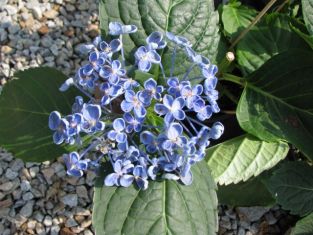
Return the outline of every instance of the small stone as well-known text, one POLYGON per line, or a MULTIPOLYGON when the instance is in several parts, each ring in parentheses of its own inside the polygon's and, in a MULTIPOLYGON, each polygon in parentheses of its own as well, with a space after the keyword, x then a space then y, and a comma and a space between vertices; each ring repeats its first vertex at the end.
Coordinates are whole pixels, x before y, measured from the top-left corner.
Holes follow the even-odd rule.
POLYGON ((18 173, 13 171, 12 170, 11 168, 8 168, 5 174, 5 177, 10 180, 14 180, 16 177, 17 179, 18 173))
POLYGON ((33 194, 30 192, 26 192, 28 193, 25 193, 22 197, 24 201, 28 201, 34 198, 33 194))
POLYGON ((6 195, 4 193, 0 192, 0 200, 2 200, 6 195))
POLYGON ((92 186, 94 185, 94 181, 96 177, 95 173, 91 171, 88 171, 87 174, 86 181, 87 185, 92 186))
POLYGON ((88 229, 86 230, 84 230, 84 234, 82 235, 93 235, 93 233, 88 229))
POLYGON ((69 4, 68 3, 65 7, 68 12, 72 12, 76 10, 76 9, 73 5, 69 4))
POLYGON ((10 208, 0 208, 0 218, 1 218, 9 216, 10 210, 10 208))
POLYGON ((0 185, 0 190, 5 191, 9 191, 13 189, 14 185, 13 183, 9 181, 10 182, 7 182, 3 184, 0 185))
POLYGON ((70 207, 74 207, 77 206, 78 202, 78 199, 77 194, 69 194, 67 195, 62 197, 61 200, 64 204, 70 206, 70 207))
POLYGON ((9 46, 5 46, 7 45, 1 47, 1 52, 5 54, 11 54, 13 52, 13 48, 12 48, 9 46))
POLYGON ((35 178, 40 169, 39 168, 38 166, 33 166, 35 167, 31 167, 29 170, 29 173, 32 178, 35 178))
POLYGON ((47 226, 52 226, 52 217, 50 216, 46 216, 43 222, 44 225, 47 226))
POLYGON ((86 216, 90 216, 91 214, 90 210, 84 208, 78 207, 77 206, 74 210, 74 214, 77 215, 86 216))
POLYGON ((68 227, 74 227, 78 225, 76 221, 72 218, 70 218, 66 221, 65 226, 68 227))
POLYGON ((52 9, 50 10, 49 10, 43 13, 44 16, 48 19, 54 19, 58 14, 58 12, 56 10, 52 9))
POLYGON ((38 20, 42 18, 42 11, 40 7, 36 6, 35 5, 32 9, 32 13, 34 17, 38 20))
POLYGON ((237 235, 245 235, 245 229, 240 227, 238 230, 237 235))
POLYGON ((24 162, 22 160, 18 159, 17 159, 15 160, 14 160, 10 167, 13 171, 18 172, 24 167, 24 162))
POLYGON ((20 186, 22 191, 25 192, 29 191, 31 189, 31 185, 29 181, 27 180, 22 180, 21 185, 20 186))
POLYGON ((80 198, 89 199, 88 194, 88 192, 85 186, 81 185, 82 186, 77 186, 76 188, 76 192, 77 194, 80 198))
POLYGON ((251 222, 253 222, 259 220, 265 213, 269 211, 269 208, 267 208, 255 206, 256 207, 237 207, 236 210, 241 220, 247 220, 251 222))
POLYGON ((53 168, 49 167, 51 168, 49 168, 42 170, 42 172, 46 180, 49 184, 52 184, 52 177, 55 173, 53 168))
POLYGON ((37 30, 40 35, 44 35, 48 33, 49 31, 49 29, 47 25, 43 25, 37 30))
POLYGON ((90 218, 89 220, 86 220, 81 223, 81 227, 83 228, 87 228, 90 227, 92 222, 90 218))
POLYGON ((7 200, 0 201, 0 208, 2 208, 9 207, 13 204, 12 199, 5 199, 7 200))
POLYGON ((219 222, 219 226, 224 228, 228 230, 232 229, 231 228, 231 222, 230 221, 226 221, 222 220, 219 222))
POLYGON ((57 225, 53 225, 55 226, 52 226, 50 231, 50 235, 58 235, 60 230, 60 227, 57 225))
POLYGON ((27 227, 30 229, 35 229, 37 222, 34 220, 29 220, 27 224, 27 227))
POLYGON ((65 227, 64 226, 61 230, 60 235, 76 235, 76 233, 72 232, 69 228, 65 227))
POLYGON ((27 204, 23 206, 20 212, 20 215, 23 216, 27 218, 31 216, 33 212, 34 201, 29 201, 26 203, 27 204))
POLYGON ((272 225, 277 223, 277 219, 275 218, 271 212, 266 214, 265 213, 265 218, 269 225, 272 225))
POLYGON ((43 225, 39 223, 37 223, 36 226, 36 232, 38 235, 42 235, 46 234, 45 229, 43 225))
POLYGON ((41 223, 43 221, 44 217, 44 216, 40 211, 36 211, 34 214, 34 217, 33 218, 37 220, 37 221, 41 223))
POLYGON ((16 15, 17 13, 17 8, 13 6, 9 5, 4 5, 6 6, 2 6, 2 10, 7 11, 8 15, 16 15))

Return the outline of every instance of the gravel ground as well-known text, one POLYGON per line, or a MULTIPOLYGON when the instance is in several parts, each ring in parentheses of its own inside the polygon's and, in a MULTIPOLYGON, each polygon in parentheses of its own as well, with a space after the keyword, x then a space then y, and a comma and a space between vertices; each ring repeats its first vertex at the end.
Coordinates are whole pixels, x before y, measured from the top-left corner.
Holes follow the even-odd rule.
MULTIPOLYGON (((90 235, 94 234, 91 224, 91 214, 93 190, 92 186, 95 176, 91 171, 79 180, 67 176, 62 160, 51 162, 45 162, 41 164, 31 163, 24 164, 21 160, 15 158, 4 150, 0 148, 0 235, 23 234, 53 235, 62 234, 66 235, 77 234, 90 235)), ((99 33, 98 8, 96 0, 32 0, 28 1, 18 0, 0 0, 0 44, 1 48, 0 61, 0 85, 4 85, 15 71, 32 67, 45 66, 56 67, 69 76, 85 61, 79 53, 80 45, 85 42, 89 42, 99 33)), ((268 208, 256 207, 246 208, 242 207, 232 208, 225 206, 219 206, 220 224, 219 234, 231 235, 235 234, 242 235, 284 234, 295 220, 279 207, 268 208)))

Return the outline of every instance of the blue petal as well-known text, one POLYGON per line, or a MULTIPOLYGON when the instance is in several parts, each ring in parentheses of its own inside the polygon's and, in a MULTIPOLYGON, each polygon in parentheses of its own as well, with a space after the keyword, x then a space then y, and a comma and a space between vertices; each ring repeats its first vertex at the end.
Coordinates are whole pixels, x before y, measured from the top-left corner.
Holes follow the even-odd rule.
POLYGON ((95 51, 94 51, 90 53, 89 57, 89 61, 92 63, 96 62, 97 61, 99 57, 99 53, 95 51))
POLYGON ((173 112, 173 115, 175 119, 180 120, 184 120, 186 116, 184 111, 180 110, 175 110, 177 111, 173 112))
POLYGON ((168 79, 167 84, 171 87, 177 87, 179 85, 179 81, 177 77, 173 77, 173 78, 168 79))
POLYGON ((123 116, 124 120, 128 123, 132 123, 134 121, 134 117, 129 113, 125 113, 123 116))
POLYGON ((122 118, 118 118, 114 120, 113 124, 113 128, 118 132, 119 132, 125 129, 125 122, 122 118))
POLYGON ((214 139, 218 139, 220 138, 224 131, 224 126, 221 124, 223 123, 217 122, 211 127, 213 128, 209 131, 211 132, 209 133, 211 138, 214 139))
POLYGON ((135 176, 129 175, 123 175, 120 179, 119 181, 120 185, 124 187, 128 187, 133 183, 134 177, 135 176))
POLYGON ((143 178, 147 178, 147 174, 146 170, 143 166, 139 165, 135 167, 134 167, 133 171, 133 175, 139 177, 143 178))
POLYGON ((181 97, 177 98, 173 101, 173 102, 172 106, 174 110, 181 109, 184 107, 185 103, 185 99, 181 97))
POLYGON ((111 47, 113 52, 116 52, 120 50, 122 46, 122 45, 119 39, 115 39, 110 42, 110 47, 111 47))
POLYGON ((192 90, 193 95, 201 95, 203 91, 203 86, 199 84, 195 86, 192 90))
POLYGON ((103 131, 105 128, 105 123, 101 121, 98 121, 96 124, 96 130, 99 131, 103 131))
POLYGON ((117 132, 113 130, 110 130, 107 135, 110 140, 115 140, 117 135, 117 132))
POLYGON ((110 22, 109 25, 109 34, 111 35, 115 35, 113 36, 119 35, 123 33, 122 28, 122 24, 118 22, 110 22))
POLYGON ((128 102, 133 102, 134 99, 136 95, 134 91, 130 90, 126 90, 125 93, 124 97, 125 95, 125 100, 128 102))
POLYGON ((177 139, 180 135, 181 137, 182 131, 183 133, 183 128, 180 124, 176 123, 171 123, 167 131, 167 135, 169 139, 177 139))
POLYGON ((119 76, 116 74, 111 74, 110 78, 109 76, 109 81, 111 85, 117 85, 119 81, 119 76))
POLYGON ((142 106, 136 106, 135 108, 134 106, 134 111, 135 115, 139 118, 141 118, 145 117, 147 112, 145 108, 142 106))
POLYGON ((148 187, 148 180, 140 178, 136 178, 136 182, 138 187, 141 189, 146 190, 148 187))
POLYGON ((49 115, 49 128, 52 130, 56 130, 60 124, 61 120, 61 116, 59 112, 55 111, 53 112, 49 115))
POLYGON ((78 169, 69 169, 71 170, 67 170, 67 174, 71 176, 80 177, 83 175, 83 171, 78 169))
POLYGON ((128 102, 125 100, 123 100, 121 104, 121 109, 125 112, 130 112, 133 108, 133 103, 129 102, 128 102))
POLYGON ((116 60, 112 61, 112 64, 111 65, 113 70, 119 70, 121 68, 121 64, 120 61, 116 60))
POLYGON ((123 34, 127 34, 134 33, 137 31, 137 27, 134 25, 124 25, 123 24, 122 29, 123 34))
POLYGON ((127 139, 127 137, 125 133, 118 133, 116 136, 116 141, 119 143, 125 143, 127 139))
POLYGON ((147 131, 143 131, 140 135, 140 142, 146 145, 147 144, 152 144, 154 141, 155 137, 151 132, 147 131))
POLYGON ((102 78, 109 78, 112 73, 112 68, 110 66, 106 65, 104 66, 102 66, 104 67, 100 69, 99 74, 102 78))
POLYGON ((170 180, 175 180, 175 181, 179 180, 179 177, 177 175, 169 173, 165 173, 167 174, 163 174, 162 178, 170 180))
POLYGON ((169 110, 165 105, 161 104, 155 104, 154 110, 157 114, 162 115, 166 115, 164 114, 168 113, 169 110))
POLYGON ((144 85, 145 89, 150 90, 156 89, 157 83, 153 78, 150 78, 144 82, 144 85))
POLYGON ((191 185, 191 184, 193 180, 193 176, 191 171, 188 171, 186 175, 185 176, 181 176, 180 180, 186 185, 191 185))
POLYGON ((163 36, 162 33, 158 32, 154 32, 152 33, 148 36, 146 40, 147 44, 151 43, 160 44, 158 43, 162 40, 163 36))
POLYGON ((54 143, 58 145, 61 144, 64 140, 64 135, 63 134, 59 132, 55 132, 53 135, 53 139, 54 143))
POLYGON ((148 72, 151 68, 152 65, 150 64, 152 63, 146 60, 141 60, 138 62, 138 66, 139 70, 140 70, 144 72, 148 72))
POLYGON ((101 107, 98 105, 90 104, 86 104, 88 105, 84 105, 82 112, 84 118, 89 121, 98 121, 101 115, 101 107))
POLYGON ((147 53, 148 62, 149 61, 152 63, 157 63, 157 64, 161 62, 161 58, 159 54, 154 50, 150 51, 147 53))
POLYGON ((107 186, 119 185, 118 184, 119 175, 115 173, 110 173, 112 174, 107 175, 104 181, 104 184, 107 186))
POLYGON ((167 108, 171 108, 173 104, 174 99, 173 98, 172 96, 166 94, 163 99, 163 103, 167 108))

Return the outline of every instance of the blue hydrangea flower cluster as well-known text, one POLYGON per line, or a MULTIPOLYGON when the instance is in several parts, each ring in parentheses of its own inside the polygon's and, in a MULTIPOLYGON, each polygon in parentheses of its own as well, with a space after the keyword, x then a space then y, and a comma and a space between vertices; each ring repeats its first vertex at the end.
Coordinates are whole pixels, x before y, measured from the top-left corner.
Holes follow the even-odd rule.
POLYGON ((66 91, 70 86, 74 86, 84 94, 85 100, 80 96, 76 97, 75 101, 72 107, 72 114, 63 117, 57 110, 51 113, 49 119, 49 128, 54 131, 53 140, 55 144, 77 144, 80 152, 72 152, 64 156, 68 174, 74 176, 82 176, 85 170, 94 169, 106 160, 112 164, 112 173, 107 174, 104 181, 105 186, 120 186, 127 187, 135 182, 139 188, 146 189, 150 180, 166 179, 171 180, 178 180, 184 184, 188 185, 192 183, 192 166, 203 159, 205 155, 205 150, 209 145, 211 139, 216 140, 222 135, 224 128, 220 122, 216 122, 210 127, 204 124, 213 114, 219 112, 217 101, 218 97, 216 72, 218 67, 210 63, 209 59, 195 52, 187 39, 169 32, 164 35, 159 32, 153 32, 146 39, 146 45, 140 46, 134 53, 136 68, 145 74, 157 66, 162 72, 163 78, 152 77, 140 83, 131 77, 126 69, 123 42, 123 35, 137 32, 137 27, 133 25, 123 25, 117 22, 109 23, 109 34, 117 37, 109 42, 104 41, 101 37, 97 37, 92 44, 85 45, 83 49, 89 55, 87 64, 79 68, 74 78, 70 78, 60 87, 60 91, 66 91), (190 66, 182 76, 173 76, 177 51, 182 50, 190 61, 190 66), (170 44, 173 49, 170 72, 166 75, 162 63, 162 50, 170 44), (201 77, 201 81, 194 85, 191 71, 198 71, 197 82, 201 77), (92 141, 85 149, 82 140, 86 136, 91 137, 92 141), (158 121, 151 123, 151 117, 158 121), (91 158, 90 153, 95 157, 91 158))

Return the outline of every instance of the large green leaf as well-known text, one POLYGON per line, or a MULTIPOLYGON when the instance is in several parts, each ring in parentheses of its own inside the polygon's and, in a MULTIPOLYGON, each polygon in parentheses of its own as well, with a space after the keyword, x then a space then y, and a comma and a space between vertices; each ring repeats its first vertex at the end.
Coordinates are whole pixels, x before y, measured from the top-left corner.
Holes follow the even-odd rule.
POLYGON ((248 27, 251 22, 257 14, 257 11, 248 7, 243 5, 242 6, 240 2, 235 2, 224 5, 223 4, 222 13, 222 17, 221 17, 224 27, 225 33, 232 38, 236 37, 241 31, 248 27))
POLYGON ((304 24, 299 21, 294 20, 290 26, 291 26, 292 30, 298 34, 302 39, 306 41, 309 46, 313 49, 313 33, 312 35, 308 35, 308 32, 304 24))
POLYGON ((254 176, 258 175, 264 171, 273 167, 286 156, 289 148, 287 144, 283 142, 268 142, 262 141, 250 135, 243 135, 227 141, 208 149, 206 159, 213 176, 216 181, 221 185, 225 184, 226 185, 233 183, 237 183, 241 181, 245 181, 254 176))
POLYGON ((313 233, 313 213, 310 214, 304 218, 300 220, 296 223, 296 226, 292 229, 291 234, 292 235, 312 235, 313 233))
POLYGON ((216 234, 217 226, 217 207, 216 186, 205 163, 201 162, 193 167, 194 181, 190 186, 185 186, 173 181, 149 182, 148 190, 142 191, 133 186, 128 188, 118 187, 111 187, 101 186, 103 182, 103 178, 100 179, 100 186, 95 188, 93 216, 93 224, 97 234, 113 234, 160 235, 171 234, 176 235, 216 234))
POLYGON ((75 93, 72 89, 62 94, 58 89, 67 77, 55 69, 47 68, 36 68, 19 72, 15 75, 18 79, 12 81, 5 85, 2 93, 0 97, 0 146, 5 148, 9 151, 13 152, 15 156, 27 161, 34 161, 39 162, 56 158, 66 151, 70 149, 63 146, 56 146, 52 140, 52 132, 48 127, 48 118, 50 113, 55 110, 58 110, 65 115, 71 111, 71 102, 74 101, 75 93))
POLYGON ((247 78, 244 90, 239 102, 236 113, 240 126, 246 131, 265 141, 272 141, 285 140, 293 144, 313 160, 313 101, 313 53, 309 51, 295 50, 291 50, 274 57, 260 68, 260 69, 247 78))
POLYGON ((306 25, 308 30, 312 36, 313 34, 313 0, 302 0, 302 7, 304 19, 306 25))
POLYGON ((276 202, 272 195, 266 186, 263 182, 263 176, 261 175, 251 179, 245 182, 241 182, 237 184, 234 184, 218 186, 218 192, 217 190, 218 199, 220 204, 224 204, 232 206, 268 206, 272 205, 276 202))
MULTIPOLYGON (((168 31, 184 36, 191 41, 195 50, 203 55, 208 56, 214 61, 218 52, 219 38, 220 40, 218 23, 219 19, 218 13, 214 11, 214 7, 213 0, 168 0, 164 1, 158 0, 141 1, 129 0, 100 0, 100 23, 101 29, 104 34, 108 32, 108 26, 109 22, 116 21, 126 24, 135 24, 138 28, 138 32, 130 35, 123 36, 124 45, 129 59, 132 57, 130 52, 136 47, 144 45, 147 35, 155 31, 165 32, 168 31)), ((165 70, 169 70, 171 62, 171 54, 165 50, 162 56, 162 62, 165 70)), ((185 56, 180 56, 177 60, 175 73, 180 74, 184 64, 185 56)))
POLYGON ((288 162, 283 164, 281 168, 274 172, 273 176, 269 179, 268 185, 269 189, 273 195, 277 198, 277 203, 281 204, 285 210, 290 210, 292 214, 298 214, 302 216, 306 215, 313 212, 313 170, 312 166, 310 166, 303 162, 288 162))
POLYGON ((244 74, 250 73, 254 71, 260 67, 268 60, 275 55, 293 48, 297 49, 300 48, 308 49, 309 48, 304 42, 296 33, 292 31, 289 24, 290 18, 284 15, 278 15, 270 15, 266 17, 256 26, 252 28, 238 44, 236 52, 237 56, 238 62, 244 74))

